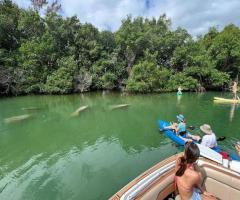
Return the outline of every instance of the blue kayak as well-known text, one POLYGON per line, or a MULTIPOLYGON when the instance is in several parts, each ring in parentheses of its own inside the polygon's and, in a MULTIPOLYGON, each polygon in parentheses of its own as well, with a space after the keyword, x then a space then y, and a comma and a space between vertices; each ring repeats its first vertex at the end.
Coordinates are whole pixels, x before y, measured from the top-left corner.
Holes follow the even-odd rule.
MULTIPOLYGON (((166 129, 164 130, 165 127, 170 126, 170 122, 169 124, 168 122, 161 120, 158 121, 159 130, 164 133, 164 135, 170 139, 177 144, 181 146, 184 146, 185 145, 185 141, 177 135, 170 129, 166 129)), ((240 162, 240 158, 237 154, 231 153, 230 152, 229 157, 233 160, 239 160, 240 162)), ((222 151, 220 147, 219 146, 214 148, 213 149, 213 150, 219 153, 222 151)))

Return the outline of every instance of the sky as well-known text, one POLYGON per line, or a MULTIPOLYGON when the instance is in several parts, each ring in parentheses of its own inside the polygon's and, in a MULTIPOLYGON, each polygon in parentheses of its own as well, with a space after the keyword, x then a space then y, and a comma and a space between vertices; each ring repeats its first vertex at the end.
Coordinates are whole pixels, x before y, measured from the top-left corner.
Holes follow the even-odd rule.
MULTIPOLYGON (((77 15, 81 22, 89 22, 93 24, 101 30, 108 30, 115 31, 121 26, 121 20, 130 14, 134 17, 139 16, 151 18, 152 16, 157 18, 164 13, 172 20, 172 28, 175 29, 180 26, 188 30, 188 32, 195 36, 206 33, 211 26, 215 26, 220 30, 228 24, 233 23, 238 26, 240 26, 240 0, 60 0, 62 7, 61 15, 69 17, 75 15, 77 15)), ((30 4, 30 0, 13 0, 21 7, 27 8, 30 4)))

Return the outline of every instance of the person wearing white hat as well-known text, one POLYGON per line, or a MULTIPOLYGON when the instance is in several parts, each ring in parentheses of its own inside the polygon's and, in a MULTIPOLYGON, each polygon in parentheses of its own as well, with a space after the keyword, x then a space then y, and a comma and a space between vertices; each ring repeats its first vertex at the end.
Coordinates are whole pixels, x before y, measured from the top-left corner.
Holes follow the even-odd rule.
POLYGON ((217 146, 217 139, 215 134, 212 130, 210 125, 206 124, 202 124, 204 125, 200 126, 200 130, 205 134, 202 138, 201 144, 210 148, 213 148, 217 146))

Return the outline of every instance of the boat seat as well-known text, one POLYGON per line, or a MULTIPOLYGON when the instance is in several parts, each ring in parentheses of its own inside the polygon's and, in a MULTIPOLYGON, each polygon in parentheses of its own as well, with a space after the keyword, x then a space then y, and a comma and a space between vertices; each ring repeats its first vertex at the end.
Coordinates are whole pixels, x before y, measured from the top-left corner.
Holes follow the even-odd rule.
POLYGON ((238 200, 240 195, 240 181, 237 177, 231 176, 229 176, 219 171, 209 168, 203 168, 205 175, 204 179, 203 180, 203 185, 206 189, 208 192, 212 193, 218 198, 222 200, 238 200))
MULTIPOLYGON (((204 158, 200 158, 201 162, 197 163, 202 174, 202 187, 206 189, 206 191, 210 192, 216 196, 218 200, 240 200, 240 176, 236 173, 232 171, 222 167, 221 165, 215 163, 204 158)), ((170 199, 174 199, 174 195, 176 200, 181 200, 180 195, 175 196, 174 178, 175 174, 175 170, 174 166, 168 171, 162 175, 157 177, 154 181, 150 183, 138 193, 135 199, 138 200, 157 200, 170 199)), ((118 194, 113 197, 119 200, 123 193, 124 187, 118 194)), ((131 183, 133 185, 140 180, 139 176, 135 181, 131 183)), ((151 173, 148 172, 141 176, 143 177, 147 177, 145 176, 151 173)), ((172 157, 170 161, 171 161, 177 157, 172 157)))

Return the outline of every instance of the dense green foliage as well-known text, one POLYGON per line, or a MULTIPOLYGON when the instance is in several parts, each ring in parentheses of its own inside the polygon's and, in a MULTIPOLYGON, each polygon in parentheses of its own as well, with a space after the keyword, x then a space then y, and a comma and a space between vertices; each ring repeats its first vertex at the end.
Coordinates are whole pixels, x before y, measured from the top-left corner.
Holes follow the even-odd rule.
POLYGON ((240 69, 240 28, 230 23, 221 32, 214 28, 210 28, 208 33, 195 39, 183 29, 172 30, 170 26, 171 22, 164 14, 157 19, 144 19, 140 17, 134 19, 130 16, 123 20, 120 29, 113 33, 109 31, 100 31, 91 24, 82 24, 76 16, 65 18, 56 13, 60 5, 54 5, 48 8, 44 16, 39 14, 44 6, 38 3, 42 1, 33 0, 33 7, 26 10, 20 8, 10 0, 0 0, 0 93, 6 95, 13 95, 33 93, 47 93, 60 94, 105 89, 109 90, 118 89, 136 92, 150 92, 175 91, 180 85, 184 90, 197 91, 202 88, 214 90, 221 90, 228 87, 231 81, 238 76, 240 69))

